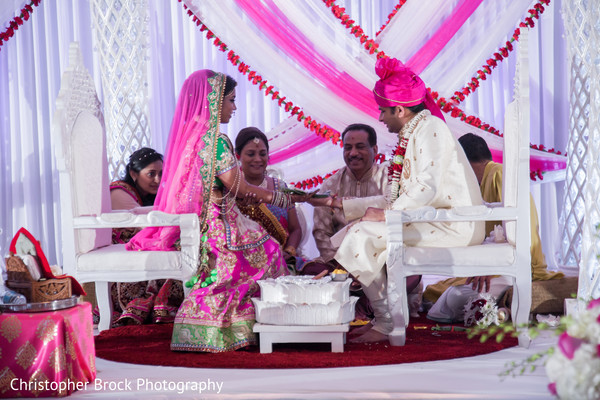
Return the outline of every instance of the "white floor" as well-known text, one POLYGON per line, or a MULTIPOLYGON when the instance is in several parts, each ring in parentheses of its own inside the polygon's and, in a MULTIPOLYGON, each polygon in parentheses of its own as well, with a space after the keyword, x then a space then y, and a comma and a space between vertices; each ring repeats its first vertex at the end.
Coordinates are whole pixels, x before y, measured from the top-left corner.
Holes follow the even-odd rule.
POLYGON ((383 366, 321 369, 282 369, 272 370, 250 369, 210 369, 150 366, 118 363, 97 358, 97 382, 88 384, 86 389, 74 393, 70 398, 77 399, 103 399, 107 398, 132 399, 142 398, 147 399, 219 399, 223 398, 242 399, 549 399, 553 398, 546 389, 548 383, 543 366, 539 367, 533 372, 521 376, 501 378, 499 374, 506 369, 507 362, 520 361, 556 343, 556 337, 548 333, 537 338, 528 349, 515 347, 486 355, 452 360, 383 366))
MULTIPOLYGON (((211 369, 151 366, 119 363, 100 359, 96 359, 97 381, 88 384, 86 388, 71 395, 72 399, 172 399, 407 399, 553 399, 547 389, 548 382, 543 364, 534 371, 514 377, 499 377, 509 363, 521 361, 556 344, 557 338, 549 331, 535 339, 527 349, 516 347, 485 355, 451 360, 368 367, 317 369, 211 369)), ((427 277, 424 283, 436 282, 438 277, 427 277)))

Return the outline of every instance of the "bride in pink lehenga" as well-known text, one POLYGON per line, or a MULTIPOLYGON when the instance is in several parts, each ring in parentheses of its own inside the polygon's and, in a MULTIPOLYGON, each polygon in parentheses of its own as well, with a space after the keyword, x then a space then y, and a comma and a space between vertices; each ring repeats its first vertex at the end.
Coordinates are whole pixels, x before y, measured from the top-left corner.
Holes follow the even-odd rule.
MULTIPOLYGON (((251 297, 258 295, 258 280, 286 274, 286 267, 279 244, 258 224, 243 215, 236 206, 235 197, 248 197, 287 208, 292 202, 308 200, 314 205, 331 205, 331 198, 317 199, 264 189, 247 183, 244 179, 233 152, 233 147, 228 137, 219 131, 220 123, 228 123, 235 109, 235 82, 231 77, 208 70, 200 70, 190 75, 184 84, 179 97, 169 137, 162 180, 154 209, 176 213, 196 212, 199 216, 202 232, 201 264, 198 276, 187 283, 193 286, 191 292, 184 300, 176 315, 171 346, 171 350, 218 352, 233 350, 257 343, 252 328, 256 320, 251 297)), ((128 243, 128 250, 173 249, 177 244, 179 233, 175 227, 145 228, 128 243)))

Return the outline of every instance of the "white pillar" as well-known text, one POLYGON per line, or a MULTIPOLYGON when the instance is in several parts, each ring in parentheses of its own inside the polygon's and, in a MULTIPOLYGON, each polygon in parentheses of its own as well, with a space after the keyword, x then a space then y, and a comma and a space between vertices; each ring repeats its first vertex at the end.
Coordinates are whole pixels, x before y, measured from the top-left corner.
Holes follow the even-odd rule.
POLYGON ((109 162, 109 177, 111 181, 123 177, 130 153, 144 146, 151 147, 151 141, 148 112, 147 52, 148 42, 148 0, 92 0, 92 18, 95 31, 96 47, 99 53, 107 140, 107 150, 109 162))
POLYGON ((574 0, 563 4, 563 15, 567 37, 570 66, 570 136, 568 148, 568 160, 565 197, 565 208, 563 214, 563 260, 568 263, 574 261, 579 264, 579 282, 578 297, 582 300, 600 297, 600 124, 600 24, 600 0, 574 0))

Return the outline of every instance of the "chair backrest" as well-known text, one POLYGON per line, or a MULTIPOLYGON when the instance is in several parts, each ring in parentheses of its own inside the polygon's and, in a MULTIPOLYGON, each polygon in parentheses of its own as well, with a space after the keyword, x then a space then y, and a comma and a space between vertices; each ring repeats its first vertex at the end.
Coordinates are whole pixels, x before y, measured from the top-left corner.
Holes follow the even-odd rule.
POLYGON ((52 125, 53 134, 56 139, 55 155, 57 168, 59 173, 62 244, 63 248, 63 268, 66 273, 75 274, 76 255, 111 243, 111 229, 91 230, 73 230, 73 217, 84 215, 98 215, 111 210, 110 201, 104 126, 102 111, 91 77, 83 64, 78 44, 76 42, 71 44, 69 51, 69 66, 63 74, 52 125))
MULTIPOLYGON (((507 207, 516 207, 520 210, 529 210, 529 162, 530 158, 529 137, 530 122, 529 117, 529 71, 528 46, 528 31, 524 30, 520 39, 515 76, 514 100, 507 106, 505 114, 505 124, 503 162, 503 205, 507 207)), ((511 221, 504 224, 507 240, 512 244, 518 243, 520 233, 527 237, 530 233, 517 232, 516 228, 517 222, 511 221)))

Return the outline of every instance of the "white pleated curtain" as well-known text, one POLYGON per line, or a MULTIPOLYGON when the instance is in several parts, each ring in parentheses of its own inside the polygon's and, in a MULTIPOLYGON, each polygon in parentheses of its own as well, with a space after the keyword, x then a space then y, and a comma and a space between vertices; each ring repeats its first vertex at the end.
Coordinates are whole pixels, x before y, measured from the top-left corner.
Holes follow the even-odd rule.
MULTIPOLYGON (((17 228, 24 225, 40 238, 52 262, 60 262, 58 199, 50 123, 62 71, 66 66, 68 46, 71 41, 80 41, 85 64, 94 78, 101 99, 107 108, 98 61, 99 54, 91 29, 90 1, 64 0, 59 2, 42 2, 30 19, 0 51, 0 100, 2 140, 0 146, 3 170, 0 174, 0 187, 3 207, 0 211, 3 250, 17 228)), ((252 85, 199 30, 177 1, 149 1, 148 96, 151 145, 159 151, 164 149, 178 92, 185 77, 197 69, 208 68, 231 74, 238 82, 238 109, 231 123, 222 128, 233 137, 244 126, 257 126, 269 134, 275 147, 285 150, 305 141, 312 136, 296 124, 282 108, 252 85)), ((201 15, 209 27, 246 62, 293 102, 319 121, 340 130, 349 122, 368 121, 381 133, 382 141, 390 143, 394 140, 371 115, 354 114, 355 120, 340 119, 347 105, 338 100, 291 64, 274 62, 283 58, 264 47, 259 54, 278 70, 256 60, 250 50, 266 44, 251 42, 260 32, 227 40, 228 32, 249 21, 246 17, 229 1, 202 2, 210 5, 209 14, 201 15), (214 22, 213 13, 222 16, 214 22)), ((537 71, 533 68, 532 77, 537 86, 532 85, 533 114, 531 143, 542 143, 548 148, 565 149, 567 139, 566 88, 560 17, 556 7, 558 1, 547 9, 531 34, 532 59, 541 59, 537 71)), ((319 52, 328 52, 338 67, 343 68, 368 87, 375 78, 373 70, 374 57, 367 55, 356 38, 332 16, 321 0, 294 2, 272 0, 313 41, 319 52), (314 14, 322 16, 323 23, 315 24, 314 14)), ((513 13, 513 27, 504 28, 491 23, 472 28, 474 32, 460 31, 455 39, 456 53, 447 68, 464 73, 442 95, 448 96, 463 86, 492 53, 510 37, 515 24, 525 16, 523 10, 531 6, 531 2, 484 2, 475 12, 493 19, 500 14, 502 23, 513 13), (474 44, 477 38, 488 38, 493 32, 502 30, 504 35, 485 47, 474 44)), ((512 62, 509 56, 461 107, 502 131, 504 107, 512 97, 512 62)), ((280 164, 288 181, 327 173, 343 165, 339 147, 317 138, 315 148, 301 156, 289 158, 280 164), (327 159, 327 163, 307 162, 315 159, 327 159)), ((372 39, 398 2, 390 0, 371 2, 349 0, 338 2, 361 26, 372 39)), ((551 260, 553 240, 545 240, 548 233, 556 234, 557 204, 560 197, 553 183, 535 187, 543 228, 542 237, 547 257, 551 260)), ((426 83, 436 91, 449 86, 450 77, 425 70, 426 83)), ((407 43, 420 43, 428 38, 416 30, 413 36, 401 32, 398 37, 407 43)), ((411 20, 422 25, 432 16, 424 6, 411 20)), ((386 37, 381 35, 381 49, 393 57, 396 50, 384 48, 386 37)), ((406 18, 409 12, 401 10, 395 18, 406 18)), ((409 1, 403 6, 409 9, 419 2, 409 1)), ((387 35, 397 23, 393 19, 387 35)))

